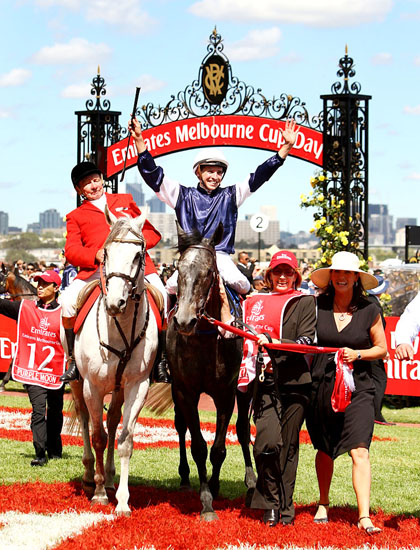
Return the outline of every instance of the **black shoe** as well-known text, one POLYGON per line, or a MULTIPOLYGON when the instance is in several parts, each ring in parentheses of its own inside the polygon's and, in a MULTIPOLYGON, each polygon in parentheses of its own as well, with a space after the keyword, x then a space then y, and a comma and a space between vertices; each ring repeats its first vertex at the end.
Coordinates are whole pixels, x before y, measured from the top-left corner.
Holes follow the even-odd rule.
POLYGON ((60 377, 60 381, 64 382, 68 382, 72 381, 77 380, 80 378, 79 372, 76 365, 75 361, 71 358, 69 361, 69 366, 65 373, 60 377))
POLYGON ((265 511, 263 517, 262 521, 269 527, 274 527, 278 524, 279 520, 279 511, 277 510, 271 509, 265 511))
POLYGON ((47 462, 47 458, 45 457, 37 457, 31 461, 31 466, 44 466, 47 462))
POLYGON ((282 517, 284 516, 280 517, 279 523, 284 526, 291 525, 293 525, 294 522, 294 518, 290 517, 282 517))
POLYGON ((171 383, 172 381, 169 371, 167 361, 165 356, 162 356, 161 360, 156 365, 154 369, 154 381, 158 383, 171 383))

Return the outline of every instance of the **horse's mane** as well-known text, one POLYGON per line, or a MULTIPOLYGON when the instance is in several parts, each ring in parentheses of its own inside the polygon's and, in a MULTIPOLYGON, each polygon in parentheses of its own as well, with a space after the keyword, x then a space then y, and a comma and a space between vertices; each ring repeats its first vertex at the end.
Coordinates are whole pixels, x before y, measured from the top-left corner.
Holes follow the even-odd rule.
POLYGON ((33 285, 18 273, 17 273, 15 269, 14 274, 16 278, 16 286, 20 286, 24 289, 35 295, 37 294, 37 290, 35 286, 33 285))
POLYGON ((181 254, 192 245, 196 245, 202 242, 203 238, 200 232, 196 228, 192 232, 188 233, 183 233, 178 235, 178 242, 177 251, 181 254))
MULTIPOLYGON (((111 243, 114 239, 118 237, 120 238, 125 236, 129 232, 132 227, 131 220, 130 218, 119 218, 112 227, 110 232, 105 242, 104 247, 111 243)), ((142 236, 143 242, 145 237, 142 236)))

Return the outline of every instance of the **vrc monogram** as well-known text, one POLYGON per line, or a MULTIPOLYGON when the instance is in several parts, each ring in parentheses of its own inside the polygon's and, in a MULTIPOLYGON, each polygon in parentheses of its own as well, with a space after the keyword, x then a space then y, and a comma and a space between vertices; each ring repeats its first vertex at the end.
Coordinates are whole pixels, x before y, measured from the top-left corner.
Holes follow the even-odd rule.
POLYGON ((211 63, 205 67, 206 71, 206 75, 204 81, 206 87, 207 87, 209 95, 215 96, 222 94, 222 87, 224 83, 224 67, 219 65, 215 63, 211 63))

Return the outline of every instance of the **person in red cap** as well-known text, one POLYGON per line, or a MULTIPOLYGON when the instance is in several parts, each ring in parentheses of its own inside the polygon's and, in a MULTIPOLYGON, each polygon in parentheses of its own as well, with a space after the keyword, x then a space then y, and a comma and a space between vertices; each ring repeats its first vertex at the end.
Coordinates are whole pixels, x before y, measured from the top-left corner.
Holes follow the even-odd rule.
MULTIPOLYGON (((73 354, 75 336, 73 329, 76 317, 76 307, 77 297, 81 289, 90 281, 100 278, 99 267, 104 258, 104 244, 110 232, 110 227, 105 216, 105 207, 117 217, 138 217, 141 212, 130 194, 111 194, 105 193, 103 183, 103 175, 93 162, 81 162, 74 167, 71 173, 71 178, 76 191, 83 201, 81 205, 66 216, 67 226, 67 233, 64 254, 67 260, 74 266, 79 268, 78 275, 73 281, 62 293, 60 297, 60 302, 62 306, 62 320, 67 342, 69 359, 67 372, 62 376, 62 381, 67 382, 78 378, 78 373, 73 354)), ((166 292, 150 256, 146 252, 145 279, 160 290, 166 305, 166 292)), ((162 239, 160 234, 147 219, 142 230, 148 250, 153 247, 162 239)), ((158 381, 167 381, 166 365, 161 365, 162 376, 158 381)))
POLYGON ((273 256, 265 274, 265 283, 270 292, 254 294, 244 301, 244 322, 255 330, 258 336, 258 343, 245 338, 243 359, 241 365, 238 383, 239 391, 246 391, 250 384, 258 384, 254 391, 254 420, 257 432, 254 447, 254 456, 258 477, 256 487, 250 507, 264 509, 263 522, 271 528, 280 523, 285 525, 293 523, 295 514, 293 496, 299 454, 299 435, 309 398, 311 386, 311 376, 305 356, 301 353, 268 352, 263 346, 270 342, 294 343, 311 345, 315 338, 316 312, 315 299, 298 291, 301 281, 297 260, 293 253, 283 249, 273 256))
POLYGON ((38 301, 24 300, 19 302, 5 299, 0 301, 0 313, 18 322, 17 341, 17 350, 13 361, 12 378, 24 384, 32 406, 31 427, 36 457, 31 462, 31 466, 44 466, 47 461, 47 454, 50 459, 61 458, 62 454, 61 432, 63 421, 63 400, 64 386, 59 377, 64 373, 65 357, 60 338, 60 326, 61 308, 57 301, 61 278, 53 269, 35 276, 34 280, 37 284, 38 301))

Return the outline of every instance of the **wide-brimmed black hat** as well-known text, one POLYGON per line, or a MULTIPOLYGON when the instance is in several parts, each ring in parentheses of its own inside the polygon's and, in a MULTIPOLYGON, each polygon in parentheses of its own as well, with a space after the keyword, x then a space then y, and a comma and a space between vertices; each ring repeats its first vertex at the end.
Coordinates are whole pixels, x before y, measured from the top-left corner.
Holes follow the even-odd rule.
POLYGON ((102 175, 101 170, 93 163, 88 161, 84 161, 79 163, 72 169, 71 176, 72 181, 74 186, 77 186, 83 178, 92 174, 98 174, 102 175))

